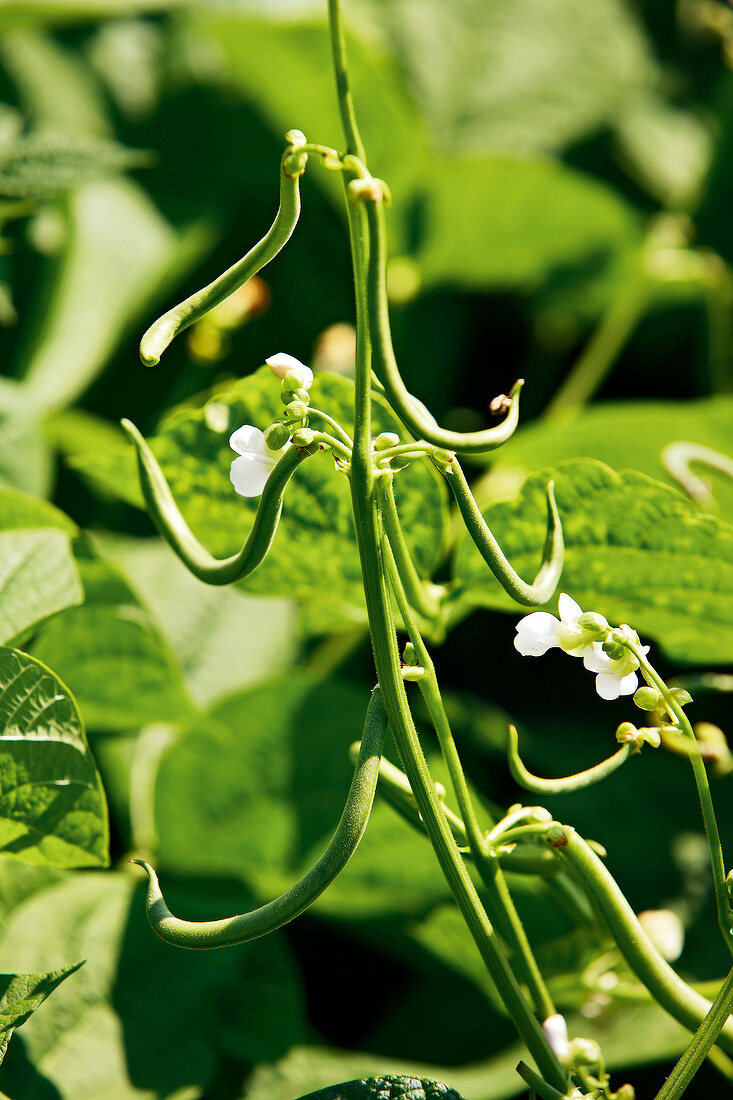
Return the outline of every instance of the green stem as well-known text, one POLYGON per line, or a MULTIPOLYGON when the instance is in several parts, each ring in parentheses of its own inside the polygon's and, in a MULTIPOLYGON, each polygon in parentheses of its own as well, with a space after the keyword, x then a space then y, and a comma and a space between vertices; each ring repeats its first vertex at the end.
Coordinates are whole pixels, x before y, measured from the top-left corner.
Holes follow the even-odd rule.
MULTIPOLYGON (((718 922, 728 949, 733 953, 733 916, 727 891, 725 866, 718 826, 704 760, 699 752, 692 752, 689 757, 697 789, 709 850, 716 900, 718 922)), ((650 664, 641 648, 625 640, 625 644, 636 657, 645 676, 661 693, 669 711, 677 720, 681 728, 693 744, 697 744, 694 732, 683 708, 669 690, 667 685, 650 664)))
POLYGON ((353 446, 353 441, 344 428, 333 418, 322 410, 318 409, 311 405, 309 408, 309 415, 317 417, 332 428, 343 443, 350 448, 353 446))
POLYGON ((541 565, 533 582, 528 584, 514 570, 487 524, 478 507, 459 463, 455 459, 442 470, 455 498, 469 535, 494 575, 506 592, 520 603, 532 606, 540 606, 548 602, 554 593, 562 573, 564 561, 564 544, 562 527, 554 495, 554 481, 548 481, 547 490, 548 527, 541 565))
POLYGON ((430 620, 435 617, 437 610, 436 602, 430 600, 426 591, 426 585, 419 576, 415 567, 412 556, 406 543, 396 507, 393 485, 393 473, 385 472, 379 476, 380 500, 382 520, 396 566, 397 575, 409 602, 423 618, 430 620))
POLYGON ((721 1030, 733 1008, 733 968, 722 985, 709 1011, 692 1040, 657 1095, 655 1100, 679 1100, 718 1038, 721 1030))
MULTIPOLYGON (((384 538, 384 558, 401 615, 416 652, 418 663, 425 669, 418 685, 430 715, 450 777, 466 832, 470 852, 487 892, 490 912, 521 964, 536 1010, 542 1020, 554 1014, 555 1008, 539 969, 498 860, 494 855, 478 822, 447 714, 442 699, 432 658, 412 617, 389 540, 384 538)), ((381 494, 382 500, 391 493, 386 491, 381 494)))
POLYGON ((518 745, 518 734, 515 726, 509 724, 508 729, 508 763, 511 774, 517 784, 534 793, 550 795, 571 792, 595 784, 614 772, 628 759, 632 749, 630 744, 623 745, 609 758, 590 768, 566 777, 550 779, 536 776, 529 772, 519 756, 518 745))
MULTIPOLYGON (((653 945, 611 874, 585 841, 569 827, 565 827, 563 840, 554 845, 568 865, 578 876, 606 922, 627 965, 648 990, 661 1007, 690 1030, 696 1030, 710 1009, 710 1002, 690 988, 662 958, 653 945)), ((733 1021, 722 1029, 719 1041, 722 1048, 729 1054, 733 1053, 733 1021)))
POLYGON ((351 93, 347 62, 345 37, 341 12, 340 0, 328 0, 328 10, 332 57, 336 82, 338 104, 342 126, 347 144, 347 152, 365 161, 365 151, 359 132, 351 93))
POLYGON ((604 381, 612 366, 614 361, 649 304, 653 284, 640 266, 638 274, 627 283, 623 292, 612 302, 584 351, 565 379, 546 409, 545 416, 549 417, 581 406, 587 403, 604 381))

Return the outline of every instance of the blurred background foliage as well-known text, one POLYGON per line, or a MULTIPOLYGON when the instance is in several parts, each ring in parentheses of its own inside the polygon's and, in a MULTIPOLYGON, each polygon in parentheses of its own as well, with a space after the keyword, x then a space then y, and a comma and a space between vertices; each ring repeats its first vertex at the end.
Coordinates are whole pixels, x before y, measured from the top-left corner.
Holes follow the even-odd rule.
MULTIPOLYGON (((110 803, 112 871, 72 871, 5 860, 0 867, 0 970, 46 971, 88 959, 11 1042, 0 1085, 11 1100, 287 1100, 337 1080, 406 1068, 446 1080, 469 1100, 494 1100, 519 1094, 513 1032, 474 954, 426 844, 380 803, 355 861, 308 915, 268 940, 213 954, 181 953, 155 940, 144 921, 142 885, 123 861, 130 851, 152 854, 176 912, 196 918, 238 910, 281 891, 322 847, 349 785, 348 745, 358 737, 372 676, 345 497, 324 467, 297 502, 291 488, 278 556, 245 589, 208 589, 191 579, 154 536, 140 505, 120 416, 152 434, 166 415, 158 447, 214 550, 234 549, 251 513, 228 494, 226 433, 255 408, 264 428, 276 391, 253 373, 277 349, 348 378, 353 352, 351 275, 338 181, 312 164, 304 180, 302 221, 283 255, 214 316, 176 341, 155 373, 140 367, 135 346, 154 316, 228 267, 267 229, 275 210, 282 134, 292 126, 335 148, 340 142, 321 0, 0 0, 0 536, 26 526, 42 530, 69 570, 72 538, 77 572, 4 634, 56 671, 76 695, 110 803), (23 510, 18 493, 55 502, 58 509, 23 510)), ((660 460, 663 447, 680 438, 730 454, 733 422, 733 214, 733 10, 716 0, 452 0, 345 0, 355 97, 372 171, 390 183, 390 288, 396 349, 407 384, 451 428, 479 427, 491 398, 525 377, 521 430, 475 474, 483 505, 513 498, 527 474, 566 459, 596 459, 673 485, 660 460)), ((604 755, 629 704, 599 704, 589 677, 557 653, 530 665, 512 650, 513 621, 488 586, 462 613, 436 659, 470 775, 490 808, 521 798, 504 765, 506 717, 520 724, 526 759, 542 775, 582 768, 604 755)), ((697 810, 684 759, 646 755, 594 790, 551 800, 552 813, 605 844, 610 865, 637 910, 670 906, 688 927, 681 972, 701 982, 723 973, 697 810)), ((681 1051, 685 1033, 638 995, 576 895, 551 891, 542 879, 511 877, 529 934, 577 1033, 600 1038, 609 1064, 648 1096, 662 1081, 661 1064, 681 1051), (611 971, 627 995, 594 986, 594 974, 611 971)), ((722 581, 714 599, 657 654, 665 675, 730 661, 733 582, 722 581)), ((411 472, 401 505, 437 579, 446 578, 447 504, 432 477, 411 472)), ((733 485, 715 477, 713 497, 697 507, 715 512, 726 543, 715 569, 729 576, 733 485)), ((685 593, 676 590, 669 616, 631 620, 656 640, 682 617, 685 593)), ((726 696, 703 696, 692 715, 726 725, 726 696)), ((728 776, 715 783, 724 837, 733 825, 728 776)), ((345 379, 317 379, 332 410, 348 400, 345 379)), ((28 573, 31 588, 60 566, 46 556, 28 573)), ((719 1080, 706 1068, 689 1094, 709 1095, 719 1080)), ((669 588, 681 567, 672 561, 659 574, 669 588)), ((495 512, 511 540, 511 509, 495 512)), ((704 570, 703 549, 684 568, 704 570)), ((472 571, 464 548, 456 569, 472 571)))

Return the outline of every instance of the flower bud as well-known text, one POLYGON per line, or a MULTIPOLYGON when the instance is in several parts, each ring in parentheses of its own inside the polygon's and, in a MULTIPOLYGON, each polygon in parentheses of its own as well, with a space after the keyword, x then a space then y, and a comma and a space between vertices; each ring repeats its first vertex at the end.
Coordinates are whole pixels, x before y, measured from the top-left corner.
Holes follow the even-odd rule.
POLYGON ((290 432, 284 424, 277 422, 270 425, 266 430, 264 434, 266 443, 269 448, 276 451, 282 449, 288 441, 290 437, 290 432))
POLYGON ((568 840, 566 832, 564 827, 558 823, 554 823, 548 830, 545 835, 547 842, 553 847, 562 847, 567 846, 568 840))
POLYGON ((608 623, 604 616, 593 612, 587 612, 580 615, 577 621, 578 625, 588 634, 597 636, 598 640, 606 636, 610 628, 608 623))
POLYGON ((303 132, 298 129, 291 129, 285 133, 285 140, 293 149, 297 149, 307 144, 307 140, 303 132))
POLYGON ((281 352, 267 358, 265 362, 275 376, 282 380, 291 373, 297 374, 303 387, 310 388, 313 381, 313 372, 293 356, 281 352))
POLYGON ((391 198, 389 190, 385 181, 371 177, 354 179, 349 182, 347 190, 349 200, 353 205, 365 200, 376 202, 383 201, 389 202, 391 198))
POLYGON ((315 434, 310 428, 299 428, 292 434, 292 441, 295 447, 304 448, 310 446, 313 442, 315 434))
POLYGON ((304 402, 297 400, 288 403, 285 407, 285 412, 289 420, 301 420, 308 415, 308 407, 304 402))
POLYGON ((378 435, 374 441, 374 446, 377 451, 382 451, 399 444, 401 438, 396 433, 390 432, 383 432, 378 435))
POLYGON ((598 1065, 601 1060, 601 1050, 599 1044, 594 1040, 583 1038, 575 1038, 569 1042, 568 1061, 571 1065, 578 1066, 591 1066, 598 1065))
POLYGON ((636 1096, 634 1087, 630 1083, 625 1083, 613 1094, 614 1100, 635 1100, 636 1096))
POLYGON ((650 712, 658 710, 663 701, 662 695, 657 689, 647 686, 641 686, 635 693, 633 697, 633 701, 639 709, 650 712))
POLYGON ((402 659, 403 664, 407 666, 418 666, 418 659, 414 645, 409 641, 404 647, 402 659))
POLYGON ((304 388, 303 383, 303 377, 302 373, 298 371, 290 370, 282 380, 282 391, 296 393, 304 388))
POLYGON ((551 1048, 561 1062, 564 1060, 568 1052, 568 1037, 567 1024, 564 1016, 559 1013, 555 1013, 543 1021, 542 1026, 543 1032, 551 1048))
POLYGON ((639 743, 639 729, 631 722, 627 721, 620 724, 616 731, 616 740, 620 743, 639 743))
POLYGON ((609 640, 602 643, 603 651, 613 660, 619 660, 625 656, 627 651, 625 646, 618 642, 609 640))

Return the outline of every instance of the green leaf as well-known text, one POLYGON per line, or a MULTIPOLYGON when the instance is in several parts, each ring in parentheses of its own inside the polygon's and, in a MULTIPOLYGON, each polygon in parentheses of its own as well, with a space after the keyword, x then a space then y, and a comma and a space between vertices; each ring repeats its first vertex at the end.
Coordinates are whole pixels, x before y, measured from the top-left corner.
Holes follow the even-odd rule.
MULTIPOLYGON (((11 1045, 3 1070, 2 1086, 12 1097, 44 1096, 50 1088, 59 1100, 156 1100, 186 1087, 214 1093, 217 1062, 225 1058, 270 1059, 280 1057, 303 1035, 303 1008, 285 938, 278 935, 220 952, 184 952, 172 950, 152 933, 145 916, 143 883, 130 873, 67 875, 60 881, 50 881, 19 902, 7 916, 0 937, 0 966, 17 959, 24 969, 43 970, 72 951, 88 960, 74 982, 62 987, 24 1028, 21 1043, 11 1045), (280 1005, 277 1027, 272 1026, 275 1002, 280 1005)), ((202 884, 166 883, 173 905, 197 919, 209 919, 248 905, 242 889, 209 880, 202 884)))
POLYGON ((462 1100, 458 1093, 442 1083, 411 1077, 392 1076, 362 1079, 328 1087, 300 1098, 300 1100, 462 1100))
MULTIPOLYGON (((486 519, 509 559, 521 575, 531 577, 538 569, 546 528, 545 485, 553 478, 566 544, 565 568, 557 590, 569 592, 585 610, 601 612, 614 624, 629 623, 643 635, 654 638, 670 659, 685 662, 724 664, 733 660, 733 528, 711 516, 700 516, 692 505, 676 491, 635 471, 617 472, 595 460, 570 460, 530 477, 516 500, 494 505, 485 512, 486 519)), ((455 578, 469 604, 520 613, 517 606, 498 585, 467 535, 459 546, 455 564, 455 578)), ((546 607, 556 609, 556 596, 546 607)))
POLYGON ((4 1058, 11 1038, 15 1029, 22 1025, 63 980, 79 969, 82 963, 78 963, 55 971, 43 974, 0 974, 0 1063, 4 1058))
MULTIPOLYGON (((518 430, 507 447, 492 453, 492 469, 478 484, 479 502, 513 494, 532 471, 571 458, 595 458, 617 469, 631 468, 680 488, 662 464, 661 456, 665 447, 676 441, 697 443, 731 457, 731 425, 733 421, 733 398, 724 394, 692 401, 638 401, 606 402, 554 418, 540 420, 518 430)), ((733 522, 733 481, 696 465, 694 471, 710 482, 714 503, 702 502, 703 511, 719 510, 722 519, 733 522)))
POLYGON ((146 161, 143 154, 122 147, 115 142, 65 133, 37 132, 0 146, 0 196, 13 199, 48 198, 100 176, 139 166, 146 161))
POLYGON ((185 720, 193 709, 184 688, 179 667, 156 626, 120 572, 104 560, 91 558, 80 562, 86 595, 84 606, 67 611, 46 625, 33 644, 33 653, 40 660, 54 668, 74 692, 87 725, 95 729, 114 731, 136 728, 153 721, 175 722, 185 720))
POLYGON ((108 863, 108 840, 106 806, 101 784, 85 738, 82 721, 72 696, 57 676, 32 657, 18 651, 0 648, 0 850, 4 855, 32 863, 62 867, 97 866, 108 863))
POLYGON ((435 164, 427 177, 425 193, 424 232, 415 256, 426 284, 445 283, 472 288, 515 287, 532 292, 558 268, 591 266, 596 280, 608 274, 608 270, 636 251, 642 242, 639 218, 624 200, 600 182, 551 160, 463 158, 435 164))
POLYGON ((523 151, 556 151, 606 126, 639 95, 640 90, 655 83, 658 73, 644 34, 632 11, 619 0, 599 0, 590 6, 582 0, 566 0, 561 4, 549 4, 544 0, 459 0, 449 6, 438 0, 416 3, 405 0, 386 5, 377 0, 362 0, 361 7, 371 14, 375 29, 396 57, 438 148, 466 151, 500 150, 523 151))
POLYGON ((50 302, 45 297, 41 321, 28 332, 24 358, 17 368, 26 385, 28 397, 42 411, 52 411, 74 403, 103 368, 133 321, 142 314, 173 270, 184 268, 209 240, 209 232, 201 224, 176 232, 137 185, 130 180, 112 179, 84 185, 68 198, 67 243, 60 261, 54 265, 50 302))
MULTIPOLYGON (((173 494, 195 533, 217 557, 233 553, 241 547, 251 526, 258 502, 236 497, 228 477, 234 454, 228 446, 229 435, 242 424, 253 424, 264 430, 281 412, 277 386, 269 370, 263 368, 254 375, 219 389, 203 408, 180 407, 167 418, 151 444, 169 480, 173 494)), ((282 519, 267 560, 243 585, 247 590, 273 596, 316 600, 346 612, 359 623, 364 620, 361 574, 356 548, 348 482, 328 454, 319 454, 303 463, 287 492, 282 519)), ((439 558, 446 523, 444 488, 426 463, 415 462, 394 479, 397 504, 419 573, 426 576, 439 558)), ((123 464, 116 455, 80 456, 73 465, 132 503, 138 498, 137 477, 131 453, 123 464)), ((311 391, 313 405, 327 412, 350 430, 353 413, 353 383, 337 375, 317 375, 311 391)), ((374 401, 374 432, 400 431, 400 425, 382 401, 374 401)))
POLYGON ((168 645, 176 655, 192 698, 202 707, 207 707, 225 697, 281 672, 295 660, 297 645, 296 605, 291 601, 258 597, 233 589, 205 585, 194 578, 160 539, 116 539, 104 538, 101 543, 106 555, 122 567, 131 585, 154 616, 168 645))
POLYGON ((58 508, 46 501, 12 489, 0 489, 0 531, 5 531, 30 528, 53 528, 58 529, 70 535, 76 535, 78 530, 76 524, 58 508))
POLYGON ((83 594, 78 573, 71 550, 69 536, 62 531, 42 529, 38 530, 13 530, 0 533, 0 642, 9 641, 43 619, 71 605, 81 603, 83 594))

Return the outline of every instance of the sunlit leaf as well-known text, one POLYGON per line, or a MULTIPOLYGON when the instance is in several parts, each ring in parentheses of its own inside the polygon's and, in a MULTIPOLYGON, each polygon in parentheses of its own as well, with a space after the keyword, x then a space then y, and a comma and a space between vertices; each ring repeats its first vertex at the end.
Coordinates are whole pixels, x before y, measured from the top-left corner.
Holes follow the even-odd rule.
POLYGON ((59 611, 82 601, 83 595, 78 573, 70 547, 69 536, 59 530, 14 530, 0 532, 0 641, 10 641, 30 626, 59 611))
POLYGON ((43 974, 0 974, 0 1063, 4 1058, 11 1038, 15 1029, 22 1025, 63 980, 75 972, 82 964, 78 963, 59 970, 43 974))
POLYGON ((27 654, 2 647, 0 651, 0 853, 29 862, 65 867, 106 865, 108 838, 106 805, 99 777, 85 738, 82 721, 72 696, 54 673, 27 654))
MULTIPOLYGON (((700 516, 692 504, 673 489, 634 471, 616 471, 595 460, 572 460, 532 475, 515 501, 496 504, 486 512, 486 520, 518 573, 530 578, 538 568, 546 522, 545 485, 553 478, 566 544, 565 567, 557 590, 569 592, 585 610, 599 611, 614 623, 629 623, 642 634, 655 639, 668 656, 681 662, 726 663, 733 659, 733 527, 711 516, 700 516)), ((500 587, 467 535, 460 544, 455 567, 455 576, 468 603, 518 613, 519 609, 500 587)), ((546 606, 556 609, 556 597, 546 606)))

